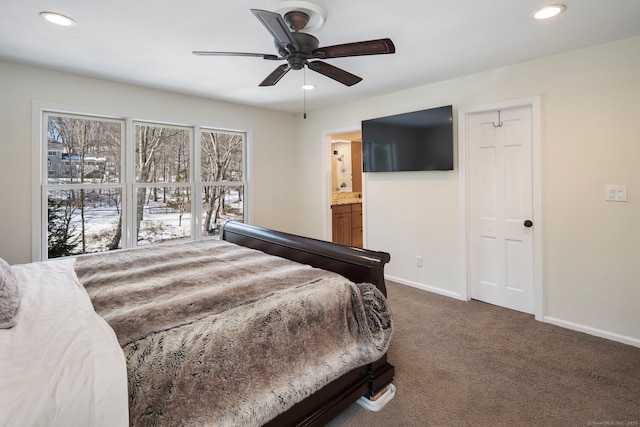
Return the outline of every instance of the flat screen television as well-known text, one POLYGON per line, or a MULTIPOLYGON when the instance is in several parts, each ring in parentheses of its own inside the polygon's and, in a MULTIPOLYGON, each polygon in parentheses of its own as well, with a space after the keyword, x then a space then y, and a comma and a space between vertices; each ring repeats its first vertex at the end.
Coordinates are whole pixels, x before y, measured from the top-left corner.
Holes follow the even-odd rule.
POLYGON ((430 171, 437 170, 453 170, 453 130, 452 105, 361 121, 362 122, 362 155, 364 172, 430 171))

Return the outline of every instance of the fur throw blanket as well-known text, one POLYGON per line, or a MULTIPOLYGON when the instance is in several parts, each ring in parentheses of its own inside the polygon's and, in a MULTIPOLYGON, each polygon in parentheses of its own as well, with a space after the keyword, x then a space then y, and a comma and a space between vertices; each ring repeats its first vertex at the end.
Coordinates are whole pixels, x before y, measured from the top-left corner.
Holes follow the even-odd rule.
POLYGON ((131 425, 231 425, 260 426, 351 369, 377 360, 386 352, 391 335, 391 320, 384 296, 371 284, 353 284, 339 275, 222 241, 207 241, 166 244, 78 257, 75 266, 76 273, 88 292, 96 309, 114 329, 127 359, 131 425))

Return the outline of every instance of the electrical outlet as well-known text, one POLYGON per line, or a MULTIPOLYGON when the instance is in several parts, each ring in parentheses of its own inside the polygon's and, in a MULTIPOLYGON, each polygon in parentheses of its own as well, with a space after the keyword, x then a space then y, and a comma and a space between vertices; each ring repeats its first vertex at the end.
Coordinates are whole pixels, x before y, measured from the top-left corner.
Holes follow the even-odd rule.
POLYGON ((416 256, 416 266, 419 267, 423 267, 423 257, 421 256, 416 256))

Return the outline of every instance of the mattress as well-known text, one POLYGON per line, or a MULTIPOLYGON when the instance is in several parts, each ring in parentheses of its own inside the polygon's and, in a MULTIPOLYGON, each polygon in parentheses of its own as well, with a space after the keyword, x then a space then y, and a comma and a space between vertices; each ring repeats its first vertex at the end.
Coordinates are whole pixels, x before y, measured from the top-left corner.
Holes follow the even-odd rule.
POLYGON ((22 296, 17 316, 17 324, 12 329, 0 329, 0 426, 128 426, 128 411, 126 365, 123 353, 111 328, 94 310, 86 291, 80 284, 73 270, 74 258, 12 266, 22 288, 22 296))

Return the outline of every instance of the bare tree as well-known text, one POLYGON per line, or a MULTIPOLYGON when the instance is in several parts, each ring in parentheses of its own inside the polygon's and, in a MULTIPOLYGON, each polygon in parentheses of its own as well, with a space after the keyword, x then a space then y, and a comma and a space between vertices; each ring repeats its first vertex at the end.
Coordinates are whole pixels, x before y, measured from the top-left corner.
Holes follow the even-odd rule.
MULTIPOLYGON (((210 131, 202 133, 201 147, 202 153, 202 181, 212 183, 218 183, 226 181, 242 181, 242 157, 243 137, 238 134, 210 131)), ((205 185, 204 190, 204 200, 205 218, 203 224, 203 232, 210 235, 213 231, 212 224, 216 224, 223 212, 225 195, 227 187, 219 185, 205 185)))
MULTIPOLYGON (((105 182, 109 171, 110 179, 119 179, 121 137, 119 123, 75 117, 55 116, 49 116, 47 131, 49 141, 59 143, 62 147, 62 153, 60 161, 62 176, 56 177, 68 184, 91 182, 105 182)), ((86 211, 87 193, 84 189, 76 190, 71 189, 65 202, 72 205, 77 212, 80 223, 79 238, 82 253, 87 252, 87 228, 86 211)), ((111 198, 107 196, 104 201, 108 202, 111 198)))
MULTIPOLYGON (((136 171, 136 181, 140 183, 172 183, 189 181, 190 159, 189 149, 191 130, 150 125, 136 125, 136 154, 137 158, 136 171)), ((147 200, 155 202, 159 200, 158 191, 162 189, 162 200, 166 207, 178 210, 180 223, 185 211, 190 210, 190 192, 179 188, 171 192, 166 186, 153 186, 147 195, 147 188, 143 187, 138 190, 137 199, 137 229, 139 233, 141 223, 144 218, 144 207, 147 200)))
MULTIPOLYGON (((62 199, 72 214, 70 221, 74 235, 78 237, 78 251, 85 252, 93 250, 96 240, 104 247, 114 249, 119 248, 123 233, 122 190, 116 187, 110 188, 103 184, 119 184, 121 180, 122 133, 123 125, 121 121, 68 115, 49 116, 47 134, 53 154, 60 153, 59 162, 49 170, 49 184, 59 183, 64 193, 62 199), (96 213, 93 209, 114 209, 117 216, 117 224, 106 232, 91 226, 91 221, 96 213), (88 183, 82 188, 65 188, 65 184, 73 185, 88 183), (102 184, 98 187, 93 187, 89 184, 102 184)), ((137 187, 135 224, 139 233, 148 208, 163 208, 172 214, 177 214, 178 226, 182 225, 183 216, 192 209, 192 192, 190 156, 191 129, 165 126, 158 124, 136 123, 135 128, 135 183, 143 184, 137 187)), ((205 129, 201 135, 202 158, 200 179, 205 183, 202 196, 205 213, 204 234, 210 233, 221 217, 234 214, 230 205, 225 203, 225 196, 232 194, 242 198, 242 187, 233 184, 243 181, 243 134, 205 129)))

